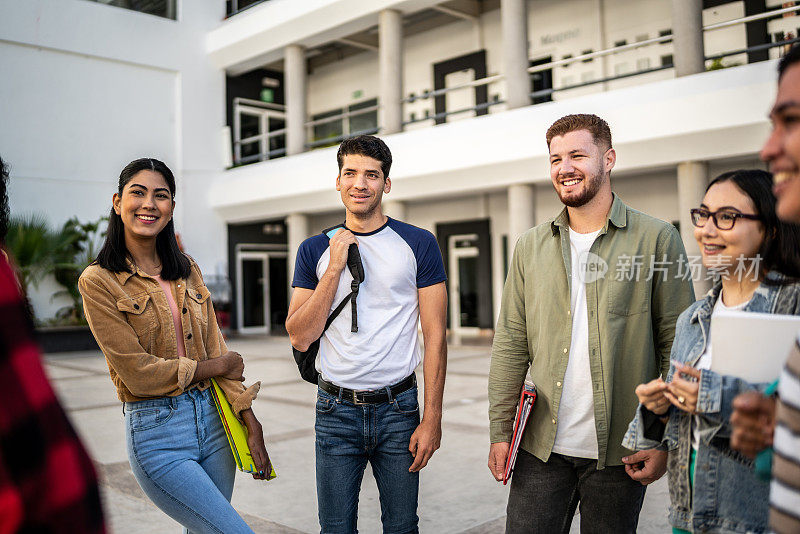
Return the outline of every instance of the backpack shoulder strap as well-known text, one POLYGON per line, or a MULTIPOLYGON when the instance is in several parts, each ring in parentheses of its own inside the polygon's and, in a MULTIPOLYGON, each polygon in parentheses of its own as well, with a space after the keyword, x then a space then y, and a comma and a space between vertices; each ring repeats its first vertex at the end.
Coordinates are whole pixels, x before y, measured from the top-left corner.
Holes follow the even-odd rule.
POLYGON ((325 332, 333 321, 341 312, 349 301, 354 297, 352 292, 345 297, 329 316, 324 327, 323 332, 325 332))
MULTIPOLYGON (((365 273, 359 250, 357 245, 351 244, 348 251, 347 265, 353 279, 351 283, 351 292, 337 307, 327 319, 324 331, 328 328, 331 323, 341 312, 348 301, 351 301, 351 332, 358 332, 357 313, 357 298, 360 284, 365 280, 365 273)), ((326 235, 329 239, 333 237, 340 228, 346 227, 342 224, 325 229, 322 233, 326 235)))

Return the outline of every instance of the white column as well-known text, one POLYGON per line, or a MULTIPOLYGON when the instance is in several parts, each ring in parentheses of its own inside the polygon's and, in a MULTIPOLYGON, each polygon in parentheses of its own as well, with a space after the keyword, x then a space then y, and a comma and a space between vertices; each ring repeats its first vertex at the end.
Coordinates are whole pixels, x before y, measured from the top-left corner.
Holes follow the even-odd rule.
POLYGON ((285 51, 284 67, 285 81, 286 123, 287 133, 286 137, 287 155, 293 155, 305 151, 306 134, 305 125, 307 115, 306 92, 306 71, 305 48, 299 45, 288 45, 285 51))
POLYGON ((301 213, 294 213, 286 216, 287 233, 288 255, 287 261, 289 273, 289 291, 291 294, 291 284, 294 274, 297 251, 300 245, 309 235, 309 220, 308 216, 301 213))
POLYGON ((672 10, 673 56, 677 77, 689 75, 705 71, 704 50, 704 39, 702 25, 703 0, 672 0, 672 10))
MULTIPOLYGON (((598 40, 599 38, 598 50, 603 50, 608 47, 606 31, 607 26, 606 21, 606 17, 607 13, 605 7, 605 0, 597 0, 598 24, 598 40)), ((609 61, 610 59, 608 55, 605 55, 600 58, 600 62, 602 70, 602 78, 607 78, 610 76, 609 61)), ((608 90, 608 82, 603 82, 602 87, 603 91, 608 90)))
POLYGON ((400 132, 402 128, 402 93, 403 37, 402 14, 394 10, 384 10, 379 13, 379 102, 380 107, 379 116, 380 132, 385 135, 400 132))
POLYGON ((526 231, 535 225, 535 204, 536 198, 534 185, 526 184, 517 184, 509 187, 507 192, 508 204, 509 232, 508 230, 508 259, 510 264, 514 247, 518 238, 526 231))
POLYGON ((528 52, 527 0, 501 0, 501 18, 503 65, 506 84, 506 109, 511 109, 529 105, 530 101, 531 82, 527 69, 529 65, 528 52))
MULTIPOLYGON (((694 227, 691 221, 689 210, 700 206, 708 183, 708 167, 706 162, 687 161, 678 164, 677 169, 678 203, 679 211, 680 231, 688 257, 700 257, 700 249, 694 237, 694 227)), ((700 280, 694 280, 695 297, 700 298, 711 288, 711 281, 705 280, 705 272, 703 272, 700 280)))
POLYGON ((406 206, 404 202, 400 201, 386 201, 382 203, 382 210, 383 214, 396 220, 405 221, 406 217, 406 206))

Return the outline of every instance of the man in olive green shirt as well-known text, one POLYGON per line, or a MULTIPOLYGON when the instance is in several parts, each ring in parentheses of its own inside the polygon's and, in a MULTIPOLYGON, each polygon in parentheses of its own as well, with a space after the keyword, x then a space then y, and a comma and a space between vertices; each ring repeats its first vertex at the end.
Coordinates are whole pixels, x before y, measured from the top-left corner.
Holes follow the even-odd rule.
POLYGON ((595 115, 570 115, 557 120, 547 132, 552 183, 565 209, 553 220, 527 231, 517 242, 505 287, 493 345, 489 385, 490 447, 489 468, 498 480, 502 480, 519 394, 528 370, 539 394, 524 433, 514 469, 507 511, 506 533, 567 532, 579 501, 582 532, 635 532, 646 485, 664 475, 667 453, 655 450, 632 453, 620 445, 638 403, 634 387, 667 372, 677 316, 695 300, 691 283, 692 268, 675 227, 627 207, 611 190, 610 175, 616 160, 608 124, 595 115))

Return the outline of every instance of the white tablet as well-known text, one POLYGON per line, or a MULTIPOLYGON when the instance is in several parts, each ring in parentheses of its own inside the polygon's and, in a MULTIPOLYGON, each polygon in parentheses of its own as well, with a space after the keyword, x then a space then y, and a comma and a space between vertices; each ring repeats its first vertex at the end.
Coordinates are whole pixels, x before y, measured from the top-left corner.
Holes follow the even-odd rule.
POLYGON ((711 328, 712 361, 711 370, 723 375, 730 375, 742 378, 752 383, 771 382, 778 378, 791 348, 800 330, 800 316, 734 311, 718 311, 712 317, 711 328))

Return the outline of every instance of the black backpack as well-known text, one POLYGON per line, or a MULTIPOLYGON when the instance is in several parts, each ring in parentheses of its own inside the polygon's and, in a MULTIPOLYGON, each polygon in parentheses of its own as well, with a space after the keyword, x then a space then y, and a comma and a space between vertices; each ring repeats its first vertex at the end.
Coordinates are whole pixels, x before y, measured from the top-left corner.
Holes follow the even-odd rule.
MULTIPOLYGON (((348 252, 347 266, 353 278, 351 285, 351 291, 334 310, 328 318, 323 330, 323 334, 348 303, 350 301, 352 315, 351 332, 357 332, 357 297, 360 285, 364 280, 365 274, 357 244, 350 244, 348 252)), ((317 385, 319 374, 315 366, 315 361, 319 350, 321 335, 304 352, 292 347, 294 357, 301 376, 307 382, 317 385)), ((326 234, 339 226, 324 231, 326 234)))

